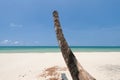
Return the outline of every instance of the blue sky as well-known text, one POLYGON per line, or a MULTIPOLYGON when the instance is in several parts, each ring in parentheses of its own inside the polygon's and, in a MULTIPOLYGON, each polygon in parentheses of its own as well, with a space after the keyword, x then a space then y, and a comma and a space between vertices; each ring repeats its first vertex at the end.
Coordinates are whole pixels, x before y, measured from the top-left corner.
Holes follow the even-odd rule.
POLYGON ((55 9, 59 12, 60 20, 66 40, 68 41, 69 45, 74 46, 120 46, 120 0, 51 0, 4 0, 0 0, 0 46, 15 45, 23 45, 27 46, 31 45, 38 46, 54 46, 58 45, 57 42, 55 33, 54 28, 52 13, 55 9))

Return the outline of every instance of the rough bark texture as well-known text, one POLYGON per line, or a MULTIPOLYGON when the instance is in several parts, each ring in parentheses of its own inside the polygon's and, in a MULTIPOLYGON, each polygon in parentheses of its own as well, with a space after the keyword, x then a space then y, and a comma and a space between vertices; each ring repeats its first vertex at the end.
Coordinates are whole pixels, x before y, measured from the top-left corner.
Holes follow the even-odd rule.
POLYGON ((61 26, 59 20, 58 12, 56 11, 54 11, 53 14, 54 20, 54 24, 56 32, 57 39, 62 53, 64 59, 70 72, 73 79, 74 80, 95 80, 95 78, 94 78, 88 73, 84 70, 80 64, 80 62, 79 64, 76 58, 72 52, 66 41, 62 32, 61 26))

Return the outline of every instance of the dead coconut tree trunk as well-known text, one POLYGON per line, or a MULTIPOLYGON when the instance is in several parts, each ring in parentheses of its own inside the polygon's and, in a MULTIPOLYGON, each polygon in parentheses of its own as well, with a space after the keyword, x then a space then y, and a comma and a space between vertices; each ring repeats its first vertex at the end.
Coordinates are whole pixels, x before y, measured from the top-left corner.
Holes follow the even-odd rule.
POLYGON ((54 20, 54 24, 57 38, 59 45, 61 49, 62 54, 66 64, 69 70, 73 80, 97 80, 91 76, 88 72, 86 72, 77 60, 70 48, 66 41, 62 32, 61 26, 59 20, 58 12, 56 11, 54 11, 53 14, 54 20))

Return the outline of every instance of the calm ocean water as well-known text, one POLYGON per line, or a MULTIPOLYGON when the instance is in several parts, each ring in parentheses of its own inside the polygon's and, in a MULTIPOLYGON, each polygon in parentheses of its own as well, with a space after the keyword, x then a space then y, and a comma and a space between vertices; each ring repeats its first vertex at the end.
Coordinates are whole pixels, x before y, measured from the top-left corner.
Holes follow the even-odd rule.
MULTIPOLYGON (((25 52, 23 53, 28 53, 31 52, 29 53, 34 52, 40 53, 51 52, 60 52, 60 51, 59 47, 55 46, 0 46, 0 53, 20 53, 25 52)), ((120 46, 72 46, 71 48, 73 52, 120 52, 120 46)))

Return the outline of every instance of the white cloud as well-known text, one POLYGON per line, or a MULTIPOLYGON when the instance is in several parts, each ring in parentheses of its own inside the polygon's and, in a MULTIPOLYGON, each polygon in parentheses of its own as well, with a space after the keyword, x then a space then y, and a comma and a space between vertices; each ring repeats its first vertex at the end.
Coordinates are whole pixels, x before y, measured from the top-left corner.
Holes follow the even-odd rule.
POLYGON ((24 26, 20 24, 10 23, 10 27, 12 27, 19 28, 24 26))
POLYGON ((7 40, 8 39, 0 41, 0 44, 5 45, 20 45, 22 43, 19 41, 7 40))
POLYGON ((10 44, 11 42, 11 40, 5 40, 1 41, 1 44, 10 44))
POLYGON ((13 44, 19 44, 19 41, 14 41, 13 44))

